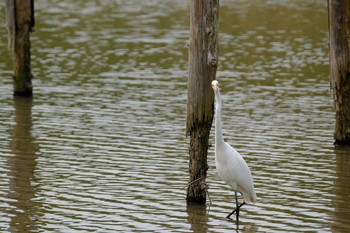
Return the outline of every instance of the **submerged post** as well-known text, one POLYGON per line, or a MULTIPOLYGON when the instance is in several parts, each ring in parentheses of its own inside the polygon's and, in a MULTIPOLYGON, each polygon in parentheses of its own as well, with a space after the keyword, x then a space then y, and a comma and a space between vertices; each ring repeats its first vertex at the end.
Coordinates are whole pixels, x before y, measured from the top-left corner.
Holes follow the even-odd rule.
POLYGON ((219 17, 219 0, 190 0, 190 30, 189 53, 189 68, 188 91, 187 114, 187 120, 186 135, 190 135, 189 158, 189 168, 190 178, 187 191, 187 203, 205 203, 207 187, 205 182, 208 166, 207 161, 208 141, 213 118, 213 105, 214 95, 211 86, 211 81, 215 79, 216 75, 219 48, 218 43, 219 17))
POLYGON ((350 0, 329 0, 328 3, 329 23, 330 55, 330 79, 331 87, 333 90, 333 96, 336 115, 336 121, 334 138, 336 145, 350 145, 350 47, 349 49, 350 41, 350 0))
POLYGON ((34 0, 6 0, 6 21, 8 33, 9 47, 12 47, 13 59, 14 76, 13 77, 14 81, 13 85, 14 89, 14 96, 32 96, 32 77, 30 63, 31 63, 30 42, 30 34, 33 30, 34 24, 34 0))

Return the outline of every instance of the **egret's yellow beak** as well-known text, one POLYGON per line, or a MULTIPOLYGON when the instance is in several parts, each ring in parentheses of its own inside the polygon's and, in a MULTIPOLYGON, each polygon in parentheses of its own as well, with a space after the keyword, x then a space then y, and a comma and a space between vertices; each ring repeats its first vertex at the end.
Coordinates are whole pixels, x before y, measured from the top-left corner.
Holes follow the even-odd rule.
POLYGON ((218 90, 218 81, 217 80, 213 80, 211 84, 214 91, 218 90))

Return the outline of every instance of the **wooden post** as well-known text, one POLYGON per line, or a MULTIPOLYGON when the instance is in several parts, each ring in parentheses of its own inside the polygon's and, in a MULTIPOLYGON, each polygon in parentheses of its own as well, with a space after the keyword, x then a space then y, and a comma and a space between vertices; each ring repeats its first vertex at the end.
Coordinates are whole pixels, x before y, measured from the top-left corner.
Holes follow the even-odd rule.
POLYGON ((329 17, 330 59, 330 80, 333 91, 333 96, 336 113, 336 121, 334 139, 335 137, 335 144, 340 145, 350 145, 350 52, 349 48, 350 42, 350 0, 329 0, 328 3, 329 17))
POLYGON ((30 42, 30 34, 33 30, 34 24, 34 4, 33 0, 6 0, 6 17, 8 33, 9 44, 13 49, 13 55, 14 81, 13 85, 14 89, 14 96, 32 96, 32 77, 30 63, 31 63, 30 42))
POLYGON ((218 60, 218 49, 219 0, 190 0, 190 30, 189 53, 189 68, 188 91, 187 114, 187 120, 186 135, 190 135, 189 158, 190 156, 189 167, 190 178, 187 193, 187 203, 205 203, 207 187, 205 181, 208 167, 207 162, 208 141, 213 118, 213 106, 214 96, 210 81, 215 80, 218 60))

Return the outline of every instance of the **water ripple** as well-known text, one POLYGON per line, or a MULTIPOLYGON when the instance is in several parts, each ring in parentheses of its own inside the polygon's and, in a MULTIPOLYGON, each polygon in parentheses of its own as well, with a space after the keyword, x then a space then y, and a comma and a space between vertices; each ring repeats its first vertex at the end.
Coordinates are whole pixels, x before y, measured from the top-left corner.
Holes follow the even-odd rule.
MULTIPOLYGON (((208 160, 209 166, 207 182, 212 203, 205 206, 186 206, 185 200, 188 177, 188 141, 185 137, 188 23, 187 1, 77 1, 73 3, 37 1, 37 31, 32 34, 32 57, 35 93, 32 103, 12 98, 11 64, 4 56, 0 58, 0 96, 2 113, 0 119, 0 202, 3 213, 0 217, 0 231, 37 232, 270 232, 346 231, 349 227, 349 166, 348 151, 333 149, 334 116, 328 82, 327 5, 318 1, 234 1, 221 1, 220 16, 220 64, 218 73, 223 95, 223 109, 222 116, 225 139, 242 154, 251 168, 258 197, 258 203, 242 208, 239 226, 224 218, 234 207, 234 192, 221 181, 215 170, 213 146, 209 151, 208 160), (277 15, 281 20, 270 20, 272 15, 277 15)), ((0 46, 5 51, 5 31, 1 28, 0 46)), ((209 143, 214 144, 214 136, 212 132, 209 143)))

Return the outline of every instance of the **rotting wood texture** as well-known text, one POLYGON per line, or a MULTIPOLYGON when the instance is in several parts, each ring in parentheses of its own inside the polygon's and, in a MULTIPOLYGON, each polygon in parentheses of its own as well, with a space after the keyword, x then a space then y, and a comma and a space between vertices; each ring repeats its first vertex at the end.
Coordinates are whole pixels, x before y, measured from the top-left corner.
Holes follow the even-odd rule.
POLYGON ((350 145, 350 52, 349 48, 350 42, 350 0, 329 0, 328 4, 329 16, 330 62, 330 77, 331 87, 333 90, 333 96, 336 115, 336 121, 334 138, 336 145, 350 145))
POLYGON ((34 0, 6 0, 6 24, 8 32, 8 42, 10 47, 12 47, 14 76, 13 75, 13 80, 14 96, 32 96, 32 76, 31 69, 30 32, 32 32, 34 27, 34 0))
POLYGON ((213 108, 214 94, 211 88, 211 81, 215 79, 218 62, 219 47, 218 42, 219 18, 219 0, 190 0, 190 31, 189 52, 189 72, 188 87, 187 118, 186 135, 190 136, 189 157, 190 155, 189 168, 190 178, 187 193, 187 203, 205 203, 207 187, 205 181, 208 167, 207 162, 208 141, 213 118, 213 108))

